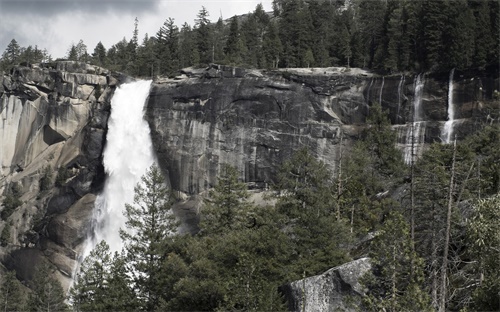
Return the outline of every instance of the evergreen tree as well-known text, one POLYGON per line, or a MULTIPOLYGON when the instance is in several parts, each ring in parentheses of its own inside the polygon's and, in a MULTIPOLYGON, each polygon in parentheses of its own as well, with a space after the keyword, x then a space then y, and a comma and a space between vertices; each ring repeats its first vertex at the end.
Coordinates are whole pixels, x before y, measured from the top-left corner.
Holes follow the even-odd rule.
POLYGON ((265 67, 272 68, 277 68, 280 61, 280 57, 282 53, 282 46, 280 38, 278 32, 278 28, 274 22, 270 22, 268 27, 268 31, 265 33, 263 41, 263 51, 265 62, 265 67))
POLYGON ((246 184, 238 181, 238 171, 234 167, 224 164, 221 169, 217 184, 209 194, 209 198, 206 202, 202 220, 200 226, 202 234, 214 234, 240 227, 246 222, 245 215, 249 207, 246 202, 249 196, 247 189, 246 184))
POLYGON ((110 291, 109 286, 111 259, 109 248, 105 241, 101 241, 91 252, 82 263, 77 274, 73 287, 70 292, 71 299, 73 307, 76 311, 107 311, 111 309, 110 291))
POLYGON ((6 65, 12 65, 16 64, 21 52, 21 48, 15 39, 12 39, 9 44, 8 44, 6 49, 2 55, 2 61, 6 63, 6 65))
POLYGON ((92 56, 93 57, 93 61, 96 65, 100 66, 104 66, 103 67, 107 65, 106 54, 106 49, 102 43, 103 42, 99 41, 94 49, 92 56))
POLYGON ((127 219, 126 224, 127 230, 120 230, 120 237, 123 239, 128 263, 128 272, 133 275, 133 280, 142 310, 152 311, 158 306, 161 295, 165 290, 161 288, 161 282, 157 279, 161 265, 161 260, 166 252, 166 243, 177 227, 174 216, 171 211, 172 199, 161 172, 157 166, 153 165, 148 170, 134 190, 134 204, 126 204, 125 215, 127 219))
POLYGON ((5 273, 0 280, 0 309, 5 312, 10 311, 25 311, 25 297, 20 282, 17 280, 15 271, 11 271, 5 273))
POLYGON ((11 227, 10 223, 6 222, 5 223, 5 224, 0 235, 0 246, 4 247, 8 245, 10 243, 11 239, 11 227))
POLYGON ((32 291, 29 296, 28 301, 28 311, 39 312, 64 311, 69 310, 65 302, 65 295, 61 284, 52 275, 53 271, 47 263, 43 262, 38 264, 32 281, 31 282, 31 287, 32 291))
POLYGON ((180 67, 182 68, 194 65, 199 63, 199 53, 196 47, 195 35, 192 31, 190 26, 186 23, 184 23, 180 32, 179 39, 180 43, 179 50, 180 48, 179 57, 180 67))
POLYGON ((476 260, 473 265, 474 267, 475 279, 472 285, 476 288, 473 294, 472 310, 481 311, 495 311, 500 309, 500 303, 498 295, 500 292, 500 273, 498 269, 500 265, 498 246, 500 246, 500 194, 496 194, 488 198, 479 200, 475 203, 473 214, 468 223, 468 237, 470 244, 470 255, 476 260))
POLYGON ((238 65, 236 64, 241 64, 242 60, 241 50, 242 46, 239 27, 238 18, 237 16, 233 16, 230 21, 229 27, 229 31, 224 50, 225 56, 226 54, 226 59, 228 63, 238 65))
POLYGON ((428 294, 425 293, 423 285, 423 262, 412 249, 412 244, 410 236, 409 226, 404 220, 401 214, 394 212, 389 215, 374 241, 372 242, 370 255, 373 268, 373 275, 370 271, 365 278, 364 284, 368 289, 368 294, 363 300, 368 311, 432 311, 428 294))
POLYGON ((349 259, 348 250, 350 235, 343 220, 337 220, 334 207, 332 175, 323 163, 318 161, 304 149, 301 149, 280 167, 277 177, 277 181, 273 188, 276 193, 276 209, 283 217, 283 230, 287 233, 292 254, 289 257, 294 260, 289 264, 290 273, 296 280, 305 274, 309 275, 317 274, 331 267, 345 262, 349 259))
POLYGON ((197 15, 195 22, 194 30, 196 34, 197 49, 199 56, 199 61, 203 64, 208 64, 213 62, 213 40, 212 36, 213 32, 212 30, 212 26, 209 19, 209 13, 203 5, 202 8, 197 15))
POLYGON ((156 53, 158 60, 158 72, 161 74, 171 75, 178 69, 179 63, 179 29, 175 24, 175 20, 172 18, 168 18, 157 33, 156 38, 156 53))

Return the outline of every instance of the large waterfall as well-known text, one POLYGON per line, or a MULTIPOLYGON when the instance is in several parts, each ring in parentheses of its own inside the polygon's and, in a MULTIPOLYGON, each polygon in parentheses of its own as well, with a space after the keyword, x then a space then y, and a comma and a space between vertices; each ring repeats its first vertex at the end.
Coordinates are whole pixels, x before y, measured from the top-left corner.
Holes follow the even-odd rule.
POLYGON ((416 78, 414 84, 413 118, 412 123, 407 126, 406 142, 404 150, 404 161, 408 164, 415 160, 418 156, 420 152, 422 146, 424 142, 425 134, 425 127, 426 125, 423 119, 422 104, 422 100, 425 82, 425 78, 423 74, 421 75, 419 74, 416 78))
POLYGON ((140 81, 121 85, 116 91, 111 101, 111 114, 108 123, 107 143, 104 152, 104 165, 107 176, 103 192, 96 198, 95 217, 95 226, 92 241, 88 242, 87 252, 103 239, 107 242, 112 252, 121 250, 122 244, 119 234, 119 229, 125 227, 125 218, 123 214, 125 203, 132 203, 134 196, 134 188, 146 171, 154 162, 149 126, 143 118, 144 105, 150 90, 151 81, 140 81))
POLYGON ((451 69, 449 77, 448 98, 448 119, 445 123, 442 133, 441 137, 443 142, 446 143, 450 143, 452 137, 453 129, 455 118, 455 107, 453 99, 454 86, 453 82, 455 69, 451 69))

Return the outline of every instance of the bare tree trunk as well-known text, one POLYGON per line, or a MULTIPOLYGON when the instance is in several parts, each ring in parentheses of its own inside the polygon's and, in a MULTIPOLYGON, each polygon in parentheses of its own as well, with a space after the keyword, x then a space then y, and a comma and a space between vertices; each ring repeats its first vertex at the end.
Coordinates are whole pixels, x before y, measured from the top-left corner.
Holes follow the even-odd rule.
POLYGON ((447 288, 447 278, 448 260, 449 244, 451 232, 451 217, 453 201, 453 196, 455 168, 456 150, 456 139, 455 137, 453 147, 453 154, 452 161, 450 182, 449 186, 448 203, 446 222, 445 240, 443 248, 443 256, 441 270, 440 300, 438 310, 440 312, 445 312, 446 308, 447 288))
POLYGON ((341 214, 340 211, 340 199, 342 191, 342 167, 343 151, 342 147, 343 141, 343 132, 341 132, 340 137, 340 149, 339 154, 340 152, 338 167, 338 178, 337 199, 337 206, 336 217, 337 221, 340 221, 341 214))

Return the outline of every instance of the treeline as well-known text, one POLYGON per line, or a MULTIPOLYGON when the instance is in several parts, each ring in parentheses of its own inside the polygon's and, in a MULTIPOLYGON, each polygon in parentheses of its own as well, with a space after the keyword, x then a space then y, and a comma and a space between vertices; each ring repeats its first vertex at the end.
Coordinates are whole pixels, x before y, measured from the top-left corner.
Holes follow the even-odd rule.
POLYGON ((72 293, 73 308, 78 311, 131 310, 210 310, 275 311, 287 310, 278 286, 305 277, 315 275, 357 257, 368 255, 372 258, 373 272, 364 277, 362 282, 368 291, 363 301, 363 310, 372 311, 459 311, 498 310, 498 292, 500 288, 497 247, 500 242, 500 168, 497 163, 500 156, 500 128, 489 127, 459 143, 447 145, 437 144, 431 146, 418 161, 405 165, 400 151, 395 148, 396 136, 380 106, 375 104, 368 120, 369 127, 352 149, 342 151, 342 157, 335 175, 304 148, 296 152, 280 167, 269 195, 272 200, 268 206, 258 206, 249 201, 249 194, 236 169, 229 166, 222 166, 218 183, 209 194, 201 213, 200 231, 194 235, 180 235, 175 233, 177 225, 170 211, 174 199, 165 185, 160 170, 153 166, 137 188, 134 204, 126 206, 127 230, 121 233, 125 246, 121 253, 112 254, 105 242, 101 242, 83 263, 72 293), (370 244, 361 243, 369 233, 376 233, 370 244))
MULTIPOLYGON (((173 18, 168 18, 154 35, 145 37, 139 42, 138 34, 139 20, 135 20, 131 40, 124 39, 107 49, 100 41, 90 54, 82 40, 69 48, 67 59, 89 62, 136 76, 175 75, 180 68, 191 66, 202 66, 212 63, 225 64, 256 68, 268 68, 350 66, 370 69, 385 73, 405 71, 436 71, 454 68, 483 70, 490 66, 498 66, 500 49, 500 6, 498 1, 464 0, 424 0, 420 1, 400 0, 354 0, 350 1, 314 0, 273 0, 273 13, 265 13, 261 4, 251 13, 225 21, 220 18, 215 22, 211 21, 209 13, 204 7, 198 13, 194 26, 184 23, 179 29, 173 18)), ((9 46, 4 56, 6 65, 11 64, 16 58, 9 46)))

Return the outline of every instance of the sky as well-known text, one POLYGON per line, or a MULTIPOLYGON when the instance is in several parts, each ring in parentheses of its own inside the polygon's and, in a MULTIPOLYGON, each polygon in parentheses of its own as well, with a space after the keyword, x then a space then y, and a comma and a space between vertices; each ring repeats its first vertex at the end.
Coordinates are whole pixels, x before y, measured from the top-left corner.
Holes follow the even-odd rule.
POLYGON ((16 39, 20 46, 24 47, 37 45, 41 49, 46 48, 51 55, 53 59, 65 57, 71 45, 79 43, 80 38, 87 46, 88 51, 91 55, 97 43, 101 41, 107 49, 125 37, 128 41, 132 37, 135 17, 139 22, 138 28, 140 43, 147 32, 150 36, 155 35, 167 18, 172 17, 179 27, 186 22, 192 26, 197 15, 203 5, 208 11, 210 20, 216 22, 222 13, 223 19, 227 19, 235 15, 245 14, 254 10, 258 3, 262 3, 266 11, 272 11, 272 0, 120 0, 0 0, 0 55, 4 52, 11 39, 16 39))

